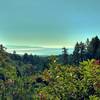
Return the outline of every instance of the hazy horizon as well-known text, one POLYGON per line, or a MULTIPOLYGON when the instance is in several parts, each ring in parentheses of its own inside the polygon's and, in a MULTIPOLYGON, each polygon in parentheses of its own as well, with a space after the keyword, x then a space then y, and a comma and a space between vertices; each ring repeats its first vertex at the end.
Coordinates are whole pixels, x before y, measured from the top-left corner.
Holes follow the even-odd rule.
MULTIPOLYGON (((36 47, 32 46, 34 47, 30 46, 14 46, 10 45, 12 46, 7 46, 7 52, 12 53, 13 53, 15 50, 17 54, 21 54, 22 55, 26 53, 29 54, 43 56, 56 55, 58 55, 62 54, 62 48, 57 48, 43 47, 38 47, 34 46, 36 47)), ((68 54, 72 54, 73 50, 73 48, 67 48, 68 50, 68 54)))

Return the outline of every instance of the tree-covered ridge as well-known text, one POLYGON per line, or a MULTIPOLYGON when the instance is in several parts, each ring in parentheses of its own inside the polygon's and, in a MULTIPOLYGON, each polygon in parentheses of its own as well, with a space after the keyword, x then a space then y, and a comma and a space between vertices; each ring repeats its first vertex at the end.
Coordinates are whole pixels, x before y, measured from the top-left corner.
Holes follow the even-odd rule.
POLYGON ((98 37, 94 37, 90 42, 88 39, 86 43, 77 43, 73 52, 73 54, 69 55, 68 56, 67 49, 63 47, 63 54, 58 56, 42 57, 25 54, 22 56, 16 54, 16 52, 15 51, 12 55, 6 52, 6 48, 1 45, 0 46, 0 100, 100 100, 100 62, 99 57, 100 41, 98 37))

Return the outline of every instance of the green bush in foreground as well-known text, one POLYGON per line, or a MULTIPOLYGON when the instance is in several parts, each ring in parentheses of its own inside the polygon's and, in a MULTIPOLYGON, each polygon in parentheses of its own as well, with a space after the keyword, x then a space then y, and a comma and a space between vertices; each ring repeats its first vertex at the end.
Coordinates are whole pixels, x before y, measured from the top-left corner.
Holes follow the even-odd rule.
POLYGON ((49 70, 45 70, 43 74, 43 79, 49 82, 49 85, 44 87, 40 89, 39 93, 49 100, 55 100, 53 99, 60 100, 90 100, 88 99, 92 100, 93 97, 93 100, 100 100, 100 69, 100 65, 99 65, 95 63, 97 61, 93 60, 87 60, 89 61, 85 61, 81 63, 80 62, 80 67, 70 66, 64 66, 57 64, 55 63, 57 62, 52 63, 50 68, 49 70))

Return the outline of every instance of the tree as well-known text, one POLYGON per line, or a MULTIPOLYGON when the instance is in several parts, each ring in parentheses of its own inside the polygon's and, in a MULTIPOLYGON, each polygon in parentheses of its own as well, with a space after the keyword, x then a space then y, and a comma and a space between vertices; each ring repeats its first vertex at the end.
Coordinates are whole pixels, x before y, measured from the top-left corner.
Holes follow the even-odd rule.
POLYGON ((85 56, 86 52, 86 45, 84 43, 80 42, 79 46, 80 44, 79 48, 80 47, 79 55, 80 53, 80 62, 81 62, 85 60, 86 60, 86 54, 85 56))
POLYGON ((13 54, 9 54, 10 58, 13 60, 18 61, 22 61, 22 57, 20 55, 16 54, 16 51, 14 49, 13 54))
POLYGON ((86 44, 86 48, 89 46, 90 42, 88 38, 87 37, 86 44))
POLYGON ((5 51, 6 49, 1 43, 0 48, 0 62, 2 62, 8 59, 7 52, 5 51))
POLYGON ((97 59, 97 52, 100 46, 100 41, 98 37, 98 36, 95 37, 91 39, 93 40, 91 40, 89 45, 88 45, 87 49, 91 56, 91 58, 93 58, 97 59))
POLYGON ((26 52, 23 56, 23 61, 26 65, 29 61, 29 57, 27 53, 26 52))
POLYGON ((68 64, 68 56, 67 49, 65 47, 61 49, 63 49, 62 53, 63 51, 63 63, 64 65, 68 64))
POLYGON ((97 57, 95 58, 100 60, 100 44, 98 48, 95 56, 97 57))
POLYGON ((79 61, 80 55, 79 56, 80 46, 78 42, 77 42, 74 49, 72 57, 73 63, 77 65, 78 63, 79 65, 79 61))

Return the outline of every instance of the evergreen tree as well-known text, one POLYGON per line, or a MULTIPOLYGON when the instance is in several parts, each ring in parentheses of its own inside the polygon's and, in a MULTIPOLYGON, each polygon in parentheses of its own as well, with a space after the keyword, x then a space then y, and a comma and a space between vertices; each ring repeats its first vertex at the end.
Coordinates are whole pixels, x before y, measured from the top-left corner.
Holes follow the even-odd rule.
POLYGON ((4 65, 6 63, 4 62, 9 62, 10 61, 7 51, 6 53, 6 49, 1 43, 0 48, 0 66, 4 65))
POLYGON ((88 46, 90 42, 88 38, 87 37, 86 44, 86 48, 88 46))
POLYGON ((14 49, 13 54, 10 54, 10 58, 13 60, 18 61, 22 61, 22 59, 20 55, 16 54, 16 51, 14 49))
POLYGON ((100 60, 100 43, 99 46, 96 52, 96 56, 95 54, 96 58, 96 59, 100 60))
POLYGON ((68 56, 67 49, 65 47, 61 49, 63 49, 63 63, 64 65, 68 64, 68 56))
POLYGON ((92 38, 93 39, 89 42, 91 43, 89 44, 87 49, 91 56, 91 58, 93 58, 97 59, 97 53, 100 46, 100 41, 97 35, 96 37, 92 38))
POLYGON ((26 52, 23 56, 23 63, 27 64, 29 62, 29 58, 27 53, 26 52))
POLYGON ((73 62, 73 64, 79 64, 79 60, 80 54, 79 56, 80 46, 78 42, 77 42, 74 49, 72 58, 73 62))
POLYGON ((85 53, 86 55, 86 45, 85 44, 81 42, 79 45, 80 49, 79 53, 80 55, 80 62, 85 60, 86 58, 85 53))

